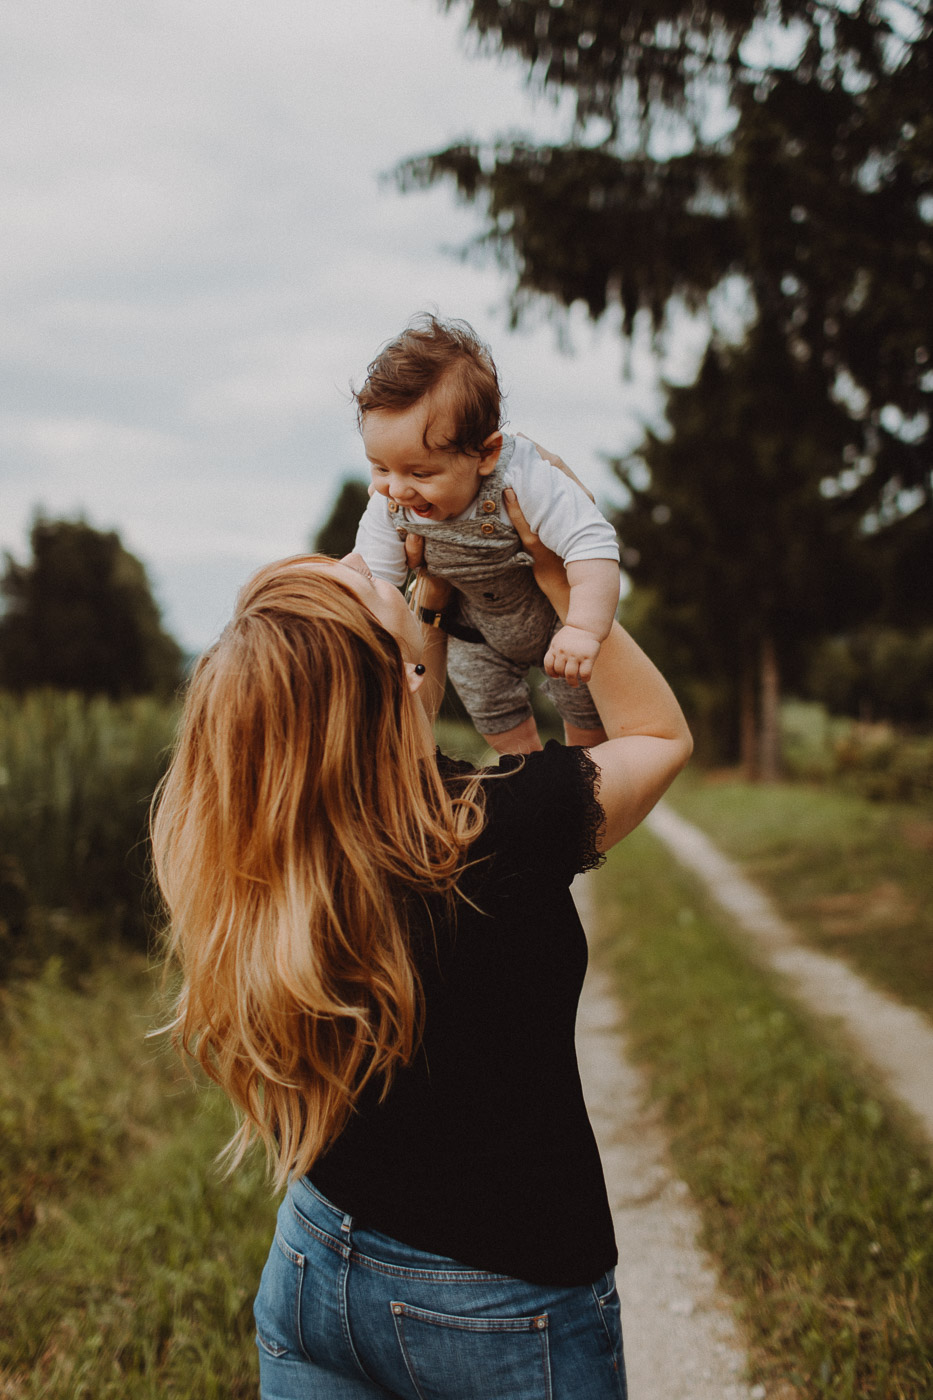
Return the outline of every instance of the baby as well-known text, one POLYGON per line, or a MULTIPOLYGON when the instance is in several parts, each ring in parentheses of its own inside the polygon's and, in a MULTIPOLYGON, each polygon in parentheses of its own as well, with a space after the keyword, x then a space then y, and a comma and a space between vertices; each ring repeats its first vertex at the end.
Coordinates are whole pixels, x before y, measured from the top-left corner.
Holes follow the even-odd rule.
POLYGON ((591 745, 606 737, 586 686, 601 644, 609 632, 619 600, 619 551, 614 531, 579 485, 541 456, 529 439, 511 437, 500 430, 501 393, 491 354, 467 324, 425 316, 384 347, 368 369, 364 385, 355 395, 361 434, 372 475, 373 493, 358 527, 355 549, 374 574, 396 585, 404 585, 408 570, 404 541, 408 532, 423 537, 426 569, 452 583, 451 603, 440 614, 422 612, 422 618, 449 633, 448 672, 478 732, 500 753, 526 752, 540 747, 525 677, 530 666, 543 666, 548 678, 544 687, 563 718, 568 744, 591 745), (532 530, 565 562, 571 598, 564 626, 534 582, 530 559, 509 519, 502 497, 510 486, 532 530))

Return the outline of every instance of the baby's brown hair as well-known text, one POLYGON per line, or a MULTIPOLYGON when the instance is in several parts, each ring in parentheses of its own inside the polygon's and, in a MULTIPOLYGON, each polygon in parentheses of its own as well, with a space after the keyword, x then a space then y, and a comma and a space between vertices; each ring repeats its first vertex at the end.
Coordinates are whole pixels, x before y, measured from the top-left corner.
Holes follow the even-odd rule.
POLYGON ((435 414, 429 414, 423 437, 424 446, 481 456, 489 450, 483 444, 501 425, 501 392, 497 372, 489 349, 467 322, 460 320, 443 321, 429 312, 416 318, 401 334, 384 346, 369 366, 362 389, 353 391, 360 426, 369 411, 402 411, 442 389, 444 406, 450 407, 454 433, 444 442, 427 441, 435 414))

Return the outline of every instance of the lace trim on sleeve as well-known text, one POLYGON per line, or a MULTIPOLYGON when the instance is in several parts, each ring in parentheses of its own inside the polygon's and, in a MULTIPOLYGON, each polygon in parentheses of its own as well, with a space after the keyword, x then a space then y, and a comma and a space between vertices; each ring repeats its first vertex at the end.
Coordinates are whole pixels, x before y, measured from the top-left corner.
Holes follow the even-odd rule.
POLYGON ((605 862, 605 853, 599 850, 598 840, 605 827, 605 814, 599 801, 600 777, 598 766, 586 749, 577 747, 570 750, 575 756, 580 780, 581 800, 583 823, 580 840, 578 872, 582 873, 596 869, 605 862))
POLYGON ((440 748, 436 747, 435 754, 437 765, 443 780, 445 781, 457 778, 467 778, 472 776, 476 770, 472 764, 465 760, 456 759, 444 754, 440 748))

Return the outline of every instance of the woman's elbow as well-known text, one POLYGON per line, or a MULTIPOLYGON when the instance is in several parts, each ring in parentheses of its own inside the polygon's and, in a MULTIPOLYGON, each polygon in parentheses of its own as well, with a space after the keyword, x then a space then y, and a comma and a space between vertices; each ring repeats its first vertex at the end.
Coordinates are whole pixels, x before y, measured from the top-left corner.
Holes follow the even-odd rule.
POLYGON ((685 768, 693 753, 694 747, 693 737, 685 719, 681 715, 677 730, 671 737, 672 750, 671 755, 673 771, 672 777, 677 775, 685 768))
POLYGON ((681 738, 682 750, 682 760, 681 767, 685 767, 692 756, 694 749, 694 742, 692 734, 685 719, 682 726, 682 734, 681 738))

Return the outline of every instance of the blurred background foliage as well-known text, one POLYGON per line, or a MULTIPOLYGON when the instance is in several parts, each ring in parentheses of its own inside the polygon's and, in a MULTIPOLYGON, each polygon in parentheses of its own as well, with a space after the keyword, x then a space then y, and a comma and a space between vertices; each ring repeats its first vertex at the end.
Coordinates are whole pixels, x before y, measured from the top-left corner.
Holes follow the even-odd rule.
POLYGON ((67 970, 76 974, 94 965, 100 953, 117 944, 146 950, 150 932, 146 894, 149 867, 146 831, 149 801, 166 763, 177 716, 176 705, 153 696, 114 701, 106 697, 43 688, 21 696, 0 693, 0 980, 34 971, 53 955, 63 959, 67 970))
POLYGON ((166 762, 176 720, 175 693, 183 678, 184 653, 165 629, 143 564, 125 549, 116 533, 98 531, 82 520, 49 520, 39 515, 31 528, 31 559, 21 563, 8 556, 0 584, 0 962, 0 980, 36 970, 54 955, 75 975, 93 965, 101 952, 117 942, 145 949, 149 935, 144 896, 148 871, 146 828, 149 801, 166 762))
MULTIPOLYGON (((469 140, 407 159, 395 172, 403 190, 450 182, 460 198, 484 208, 487 226, 476 244, 513 273, 513 319, 537 302, 558 310, 582 301, 593 320, 612 314, 625 338, 645 329, 662 344, 685 311, 707 315, 711 339, 695 385, 669 387, 667 426, 616 467, 628 497, 618 517, 626 568, 641 593, 632 616, 688 673, 683 695, 711 759, 742 759, 747 773, 775 777, 780 761, 777 721, 781 686, 804 687, 820 639, 835 638, 835 656, 861 654, 866 628, 899 631, 902 652, 922 656, 933 615, 933 488, 929 414, 933 392, 933 140, 930 6, 923 0, 856 0, 852 3, 662 0, 649 8, 629 0, 449 0, 488 49, 507 52, 525 63, 529 84, 574 98, 574 118, 563 145, 543 145, 506 134, 487 144, 469 140)), ((929 702, 919 699, 897 718, 928 723, 929 702)), ((875 703, 857 683, 846 692, 845 705, 875 703)))
POLYGON ((116 533, 96 530, 83 520, 50 520, 38 515, 30 532, 31 560, 20 564, 7 553, 0 583, 0 687, 20 693, 43 685, 118 698, 144 694, 170 695, 181 683, 183 654, 175 640, 165 631, 144 565, 125 549, 116 533))

